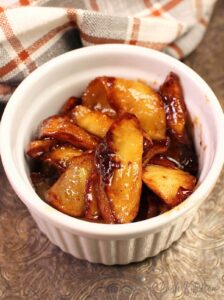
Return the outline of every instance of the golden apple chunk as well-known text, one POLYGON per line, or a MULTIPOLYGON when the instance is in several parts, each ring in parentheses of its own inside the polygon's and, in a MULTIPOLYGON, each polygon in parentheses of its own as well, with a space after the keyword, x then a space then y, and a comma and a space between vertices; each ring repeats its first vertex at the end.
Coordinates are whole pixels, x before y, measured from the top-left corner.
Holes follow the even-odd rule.
POLYGON ((51 165, 63 170, 64 169, 66 169, 69 165, 73 157, 78 156, 79 156, 84 152, 80 149, 78 149, 71 145, 57 145, 59 146, 55 147, 45 154, 42 159, 43 159, 43 162, 51 165))
POLYGON ((167 204, 171 206, 175 206, 185 199, 190 195, 194 188, 196 183, 196 178, 188 173, 176 168, 171 168, 159 165, 148 165, 143 172, 143 180, 146 185, 158 196, 167 204))
POLYGON ((41 156, 45 153, 48 152, 55 143, 55 140, 51 139, 45 139, 41 140, 34 140, 29 143, 26 150, 27 155, 28 155, 33 158, 37 158, 41 156))
POLYGON ((94 169, 93 158, 93 154, 85 154, 73 158, 69 166, 63 174, 59 178, 55 183, 48 191, 46 195, 46 201, 56 208, 65 213, 75 217, 80 217, 84 216, 85 210, 86 184, 94 169))
POLYGON ((39 129, 39 138, 53 138, 59 141, 66 142, 67 142, 77 147, 79 147, 85 149, 93 149, 98 144, 98 140, 93 136, 86 132, 86 131, 79 127, 70 120, 69 117, 61 115, 56 115, 48 118, 43 121, 39 129))
POLYGON ((83 105, 89 108, 100 111, 107 114, 109 116, 115 116, 116 114, 115 110, 112 108, 108 101, 110 92, 111 92, 111 88, 113 85, 114 79, 113 77, 101 76, 103 77, 98 77, 94 79, 94 80, 90 82, 82 96, 83 105))
POLYGON ((163 102, 159 94, 154 91, 151 87, 140 81, 129 80, 125 79, 116 78, 111 88, 111 92, 109 100, 110 105, 118 112, 128 112, 134 114, 138 119, 142 127, 150 137, 152 139, 156 140, 160 140, 165 138, 166 128, 166 119, 163 102))
POLYGON ((115 121, 110 128, 103 142, 98 147, 96 153, 96 161, 100 176, 99 208, 104 219, 106 221, 110 223, 127 223, 133 221, 137 214, 139 209, 142 181, 142 164, 143 142, 143 136, 137 119, 134 115, 128 114, 124 114, 115 121))
POLYGON ((110 117, 105 114, 104 114, 99 111, 94 111, 84 106, 78 104, 72 112, 72 116, 76 124, 90 133, 95 135, 101 138, 103 138, 109 129, 114 120, 110 118, 110 117))

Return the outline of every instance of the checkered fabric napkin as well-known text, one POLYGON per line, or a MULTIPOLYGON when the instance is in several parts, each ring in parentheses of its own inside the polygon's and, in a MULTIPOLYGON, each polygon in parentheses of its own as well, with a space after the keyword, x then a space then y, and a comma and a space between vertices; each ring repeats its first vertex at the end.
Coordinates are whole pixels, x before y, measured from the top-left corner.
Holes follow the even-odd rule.
POLYGON ((200 42, 206 30, 216 0, 95 0, 0 0, 0 101, 7 101, 14 90, 24 78, 40 65, 54 57, 72 49, 95 44, 110 43, 123 43, 143 46, 163 51, 179 59, 190 53, 200 42))

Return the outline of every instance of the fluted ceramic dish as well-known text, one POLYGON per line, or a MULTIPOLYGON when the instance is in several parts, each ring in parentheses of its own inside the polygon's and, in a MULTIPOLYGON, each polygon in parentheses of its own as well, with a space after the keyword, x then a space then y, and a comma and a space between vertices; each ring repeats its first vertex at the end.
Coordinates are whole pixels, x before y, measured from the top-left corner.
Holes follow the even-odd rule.
POLYGON ((190 68, 178 61, 162 53, 136 46, 122 45, 102 45, 75 50, 54 59, 34 71, 17 89, 11 98, 3 115, 1 127, 1 152, 3 164, 9 180, 15 191, 27 207, 42 232, 47 235, 51 242, 78 258, 87 260, 91 262, 110 265, 115 264, 125 264, 143 260, 148 257, 156 255, 176 241, 189 226, 196 211, 211 191, 217 179, 224 161, 224 140, 223 136, 224 122, 223 114, 215 95, 205 82, 190 68), (170 71, 176 72, 180 77, 182 83, 187 106, 195 126, 194 133, 196 148, 199 158, 199 178, 196 190, 188 199, 170 211, 154 218, 135 223, 114 225, 89 223, 66 215, 56 210, 40 199, 33 189, 29 175, 29 169, 24 150, 36 131, 39 124, 44 118, 57 112, 67 98, 72 95, 80 96, 89 82, 97 76, 104 75, 144 80, 156 89, 161 84, 170 71))

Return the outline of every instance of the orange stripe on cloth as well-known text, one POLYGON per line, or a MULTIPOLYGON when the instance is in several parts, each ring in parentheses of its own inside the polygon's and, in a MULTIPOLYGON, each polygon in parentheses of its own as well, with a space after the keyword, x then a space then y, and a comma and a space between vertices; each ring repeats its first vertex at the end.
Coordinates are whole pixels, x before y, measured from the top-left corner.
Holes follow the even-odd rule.
POLYGON ((161 50, 165 48, 167 45, 166 43, 152 42, 148 42, 138 41, 137 40, 136 45, 144 47, 153 49, 157 50, 161 50))
POLYGON ((196 16, 198 23, 199 23, 206 27, 208 24, 208 22, 203 18, 202 7, 202 1, 200 0, 195 0, 195 2, 196 16))
POLYGON ((70 20, 71 25, 72 25, 75 26, 73 25, 77 26, 77 16, 76 9, 72 8, 68 8, 67 11, 67 15, 69 22, 70 20))
POLYGON ((30 46, 27 49, 31 54, 35 52, 37 50, 42 46, 46 44, 47 42, 53 38, 59 33, 65 30, 66 29, 71 27, 71 23, 69 22, 63 25, 59 26, 58 27, 53 29, 46 34, 41 38, 36 41, 30 46))
POLYGON ((133 20, 133 24, 130 43, 131 44, 135 45, 137 42, 139 32, 140 26, 140 19, 138 18, 134 18, 133 20))
POLYGON ((15 89, 17 87, 13 87, 6 84, 1 84, 0 82, 0 95, 5 95, 3 96, 11 94, 15 89))
POLYGON ((99 11, 99 7, 97 3, 97 0, 90 0, 90 4, 91 8, 95 11, 99 11))
POLYGON ((80 35, 83 40, 89 43, 96 44, 113 43, 123 43, 126 41, 123 39, 106 38, 104 37, 97 37, 91 36, 85 33, 80 30, 80 35))
POLYGON ((172 48, 178 55, 179 59, 182 59, 184 56, 184 54, 180 47, 178 47, 176 43, 173 43, 168 46, 168 47, 172 48))
POLYGON ((11 72, 12 70, 16 69, 19 63, 18 58, 17 58, 15 59, 14 59, 7 63, 7 64, 0 68, 0 77, 2 77, 7 74, 11 72))
POLYGON ((19 1, 22 6, 26 6, 30 4, 29 0, 21 0, 19 1))
MULTIPOLYGON (((126 44, 130 42, 128 42, 122 39, 118 39, 106 38, 96 37, 90 36, 87 34, 83 32, 80 32, 80 35, 82 39, 86 42, 93 44, 97 44, 114 43, 122 43, 126 44)), ((136 45, 139 45, 144 47, 156 49, 160 50, 164 48, 167 45, 163 43, 146 42, 140 41, 136 41, 136 45)))
POLYGON ((162 6, 161 7, 160 9, 156 9, 151 11, 149 15, 155 16, 159 16, 163 13, 168 11, 172 9, 180 3, 183 1, 181 0, 172 0, 168 2, 162 6))
POLYGON ((205 26, 206 28, 208 25, 208 21, 203 18, 202 17, 199 21, 199 23, 205 26))
MULTIPOLYGON (((27 52, 31 54, 38 50, 40 48, 53 38, 59 33, 64 30, 70 27, 71 27, 71 22, 69 22, 65 24, 57 27, 58 28, 53 29, 46 34, 41 38, 36 41, 30 46, 25 50, 27 52)), ((7 64, 4 66, 0 68, 0 77, 7 75, 10 72, 17 68, 18 66, 19 61, 17 56, 16 58, 12 60, 7 64)), ((23 53, 21 54, 20 52, 20 55, 24 55, 23 53)))
POLYGON ((16 37, 10 24, 8 21, 7 17, 4 12, 1 14, 0 15, 0 24, 2 24, 1 28, 5 35, 7 39, 7 40, 11 45, 20 59, 21 62, 25 64, 29 72, 31 72, 35 69, 36 65, 35 64, 31 59, 28 52, 25 50, 24 49, 19 39, 16 37))

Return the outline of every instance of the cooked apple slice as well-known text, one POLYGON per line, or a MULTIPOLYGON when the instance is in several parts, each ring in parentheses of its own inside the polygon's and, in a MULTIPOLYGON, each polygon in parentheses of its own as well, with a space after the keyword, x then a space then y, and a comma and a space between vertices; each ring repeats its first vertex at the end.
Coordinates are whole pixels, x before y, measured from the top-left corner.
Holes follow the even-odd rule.
POLYGON ((81 104, 81 99, 73 96, 71 97, 65 102, 60 111, 61 114, 66 114, 70 113, 75 106, 81 104))
POLYGON ((85 212, 85 205, 86 183, 94 169, 93 158, 93 154, 85 154, 73 158, 69 166, 63 174, 59 178, 56 182, 48 191, 46 195, 46 201, 59 210, 69 215, 76 217, 80 217, 84 216, 85 212))
POLYGON ((101 138, 103 138, 109 129, 114 120, 112 119, 108 116, 99 111, 94 111, 84 106, 78 104, 72 112, 72 117, 78 126, 79 126, 89 132, 101 138))
POLYGON ((30 142, 27 148, 26 152, 29 156, 33 158, 37 158, 41 156, 45 153, 48 152, 55 143, 55 140, 51 139, 45 139, 41 140, 35 140, 30 142))
POLYGON ((85 218, 87 218, 89 220, 95 221, 99 219, 100 215, 98 205, 98 192, 97 185, 98 181, 97 174, 93 172, 88 180, 86 185, 85 202, 85 218))
POLYGON ((154 91, 154 90, 144 83, 140 81, 128 80, 124 79, 116 78, 111 88, 111 92, 109 96, 109 102, 112 107, 119 113, 124 112, 128 112, 134 114, 139 119, 141 126, 152 139, 156 140, 160 140, 165 138, 166 128, 166 119, 163 102, 159 94, 154 91))
POLYGON ((124 114, 116 120, 114 122, 110 128, 103 142, 98 147, 96 151, 96 162, 100 176, 99 207, 102 216, 106 222, 113 223, 127 223, 132 221, 136 217, 139 208, 142 182, 141 178, 142 170, 143 137, 137 118, 133 115, 129 114, 124 114))
POLYGON ((116 115, 116 111, 111 107, 108 101, 112 86, 115 78, 111 77, 101 76, 103 77, 98 77, 91 81, 82 96, 83 105, 95 110, 98 110, 112 117, 116 115))
POLYGON ((74 147, 71 145, 58 145, 57 147, 53 147, 50 151, 43 156, 43 162, 51 165, 62 170, 66 169, 70 163, 73 157, 78 156, 79 156, 84 152, 80 149, 78 149, 74 147))
POLYGON ((176 138, 181 139, 185 139, 185 128, 187 117, 187 111, 186 106, 184 100, 182 88, 179 77, 175 73, 171 72, 167 77, 163 83, 160 88, 160 93, 166 106, 166 113, 167 125, 171 132, 176 138))
POLYGON ((183 171, 179 169, 174 169, 162 166, 156 165, 148 165, 143 172, 143 180, 146 185, 158 196, 167 204, 172 207, 178 204, 188 197, 192 192, 195 186, 196 182, 196 178, 188 173, 183 171))
POLYGON ((98 143, 98 140, 94 137, 81 128, 79 127, 70 120, 68 116, 54 115, 44 120, 41 125, 39 129, 39 138, 53 138, 59 141, 67 142, 79 148, 79 147, 85 149, 91 149, 95 148, 98 143))

